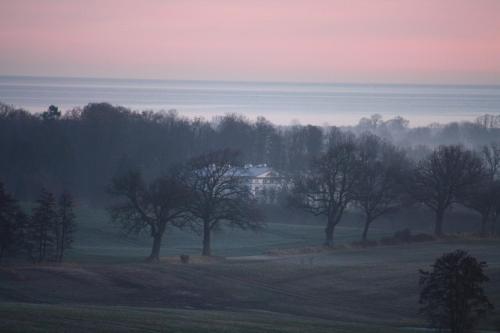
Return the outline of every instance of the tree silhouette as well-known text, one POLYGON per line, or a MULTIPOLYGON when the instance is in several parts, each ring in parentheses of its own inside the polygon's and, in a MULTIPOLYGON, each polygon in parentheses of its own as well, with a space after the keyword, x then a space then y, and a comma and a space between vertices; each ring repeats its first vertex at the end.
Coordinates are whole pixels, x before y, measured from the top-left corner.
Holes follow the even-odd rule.
POLYGON ((31 243, 32 257, 35 262, 42 262, 49 259, 54 254, 57 240, 54 233, 57 223, 57 212, 56 201, 53 194, 44 189, 43 188, 37 201, 37 205, 34 209, 28 230, 28 236, 31 243))
POLYGON ((50 105, 47 111, 46 111, 41 114, 41 118, 45 121, 47 121, 58 120, 61 116, 61 111, 59 111, 58 107, 53 105, 50 105))
POLYGON ((73 199, 69 192, 66 191, 61 194, 58 201, 57 222, 55 226, 56 242, 56 261, 61 262, 63 261, 64 253, 67 249, 71 248, 71 246, 74 240, 74 234, 76 230, 75 217, 73 199))
POLYGON ((25 217, 18 205, 16 200, 8 193, 5 191, 3 183, 0 182, 0 262, 2 258, 8 254, 16 254, 22 250, 23 244, 23 232, 25 217))
POLYGON ((190 193, 181 180, 179 174, 174 172, 162 177, 156 179, 147 185, 144 181, 140 172, 132 171, 122 176, 114 178, 109 190, 110 194, 121 200, 109 208, 109 210, 113 221, 120 223, 127 233, 139 233, 148 228, 153 241, 151 253, 147 260, 151 262, 158 262, 160 257, 160 251, 163 237, 166 231, 168 226, 181 227, 184 223, 186 217, 188 200, 190 199, 190 193))
POLYGON ((211 256, 211 238, 212 232, 226 221, 229 225, 245 229, 256 229, 260 227, 263 220, 260 212, 257 208, 255 199, 253 198, 247 185, 239 174, 238 161, 238 152, 226 149, 205 154, 192 159, 186 166, 186 176, 187 184, 191 191, 191 197, 189 207, 190 213, 196 222, 202 225, 203 245, 202 255, 211 256))
POLYGON ((327 221, 325 229, 325 246, 333 246, 334 232, 336 225, 340 222, 347 205, 353 201, 355 197, 355 188, 360 172, 358 150, 355 142, 348 138, 340 137, 338 142, 334 143, 327 152, 312 161, 310 170, 307 174, 301 175, 294 180, 293 191, 291 197, 291 204, 300 208, 316 216, 325 216, 327 221))
POLYGON ((365 217, 365 223, 362 235, 362 241, 366 241, 369 228, 373 221, 380 217, 397 209, 405 202, 405 193, 403 183, 403 178, 407 169, 407 162, 404 154, 393 146, 383 141, 378 137, 371 134, 362 136, 359 140, 360 162, 359 178, 355 188, 355 202, 361 209, 365 217))
POLYGON ((484 292, 483 283, 490 281, 483 271, 487 266, 486 262, 481 262, 461 249, 454 252, 445 254, 432 265, 432 271, 426 271, 420 270, 420 285, 421 289, 420 298, 420 313, 426 316, 432 325, 440 329, 448 329, 453 333, 459 333, 470 332, 483 316, 494 309, 484 292))
POLYGON ((412 179, 409 188, 415 199, 423 203, 435 213, 435 232, 436 236, 442 236, 444 216, 446 212, 453 204, 459 202, 460 195, 476 185, 481 181, 483 173, 483 165, 481 159, 473 152, 465 149, 459 145, 452 145, 450 146, 440 146, 435 150, 425 159, 419 162, 412 179))

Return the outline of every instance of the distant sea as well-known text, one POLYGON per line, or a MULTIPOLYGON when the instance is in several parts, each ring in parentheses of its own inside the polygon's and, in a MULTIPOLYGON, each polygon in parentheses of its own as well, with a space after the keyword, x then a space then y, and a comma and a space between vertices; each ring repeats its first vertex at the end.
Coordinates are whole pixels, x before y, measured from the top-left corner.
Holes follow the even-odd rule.
POLYGON ((133 110, 177 110, 180 116, 199 116, 210 120, 213 116, 236 112, 254 120, 258 116, 263 116, 277 124, 306 123, 321 125, 349 125, 356 124, 360 118, 376 114, 381 114, 385 120, 398 115, 410 120, 410 126, 427 125, 434 122, 445 123, 464 120, 472 120, 482 114, 500 114, 500 86, 445 85, 361 84, 285 83, 159 80, 113 79, 27 77, 0 76, 0 101, 35 112, 46 110, 49 105, 53 104, 64 110, 76 107, 82 107, 91 102, 106 102, 127 107, 133 110))

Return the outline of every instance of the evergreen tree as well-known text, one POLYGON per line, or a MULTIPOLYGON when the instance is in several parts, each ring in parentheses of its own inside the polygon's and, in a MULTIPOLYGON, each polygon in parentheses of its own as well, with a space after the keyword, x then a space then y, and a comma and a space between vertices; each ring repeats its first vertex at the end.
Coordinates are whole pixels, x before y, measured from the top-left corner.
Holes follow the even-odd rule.
POLYGON ((55 254, 56 245, 55 228, 57 224, 57 220, 56 201, 53 194, 44 189, 42 189, 39 199, 37 201, 38 206, 34 208, 30 224, 28 230, 28 236, 30 243, 31 253, 32 259, 36 262, 42 262, 48 259, 51 255, 55 254))
POLYGON ((15 255, 21 251, 23 243, 23 226, 25 217, 18 205, 16 200, 8 193, 4 189, 3 183, 0 182, 0 261, 7 255, 15 255))
POLYGON ((64 252, 71 247, 74 240, 74 234, 76 230, 73 198, 69 192, 66 191, 61 194, 58 201, 57 222, 55 225, 56 245, 56 261, 62 262, 64 256, 64 252))

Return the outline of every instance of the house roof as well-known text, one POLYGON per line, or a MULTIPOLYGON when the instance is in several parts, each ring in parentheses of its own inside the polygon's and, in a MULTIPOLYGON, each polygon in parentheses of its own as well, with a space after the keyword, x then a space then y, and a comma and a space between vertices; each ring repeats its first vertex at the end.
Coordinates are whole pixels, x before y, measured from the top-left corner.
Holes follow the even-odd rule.
POLYGON ((264 164, 265 165, 257 165, 255 166, 251 165, 247 165, 237 170, 236 175, 242 177, 256 178, 257 177, 275 177, 279 176, 273 169, 264 164))

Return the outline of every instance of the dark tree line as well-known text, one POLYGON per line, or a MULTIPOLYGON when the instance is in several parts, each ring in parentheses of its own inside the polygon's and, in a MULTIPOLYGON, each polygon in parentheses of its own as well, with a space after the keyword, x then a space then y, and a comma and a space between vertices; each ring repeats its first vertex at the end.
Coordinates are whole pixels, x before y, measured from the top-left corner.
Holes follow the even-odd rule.
POLYGON ((453 206, 458 204, 476 211, 482 216, 481 235, 495 234, 500 212, 499 166, 500 150, 495 144, 483 147, 482 152, 467 149, 460 145, 439 146, 418 162, 412 162, 402 150, 372 134, 366 134, 356 137, 341 133, 336 135, 329 144, 328 150, 312 160, 309 169, 305 172, 296 176, 293 183, 290 203, 315 215, 324 216, 326 221, 325 234, 325 245, 332 246, 335 227, 340 223, 346 209, 357 207, 365 216, 365 224, 361 241, 366 242, 369 228, 373 221, 382 216, 410 205, 416 206, 423 205, 435 213, 434 234, 438 237, 444 236, 444 224, 446 212, 453 206))
POLYGON ((70 194, 66 192, 62 193, 57 202, 53 194, 43 188, 30 215, 25 214, 13 196, 5 191, 3 183, 0 183, 0 261, 6 257, 15 259, 24 257, 36 262, 53 261, 62 262, 67 249, 71 248, 75 229, 75 215, 73 211, 73 200, 70 194))
POLYGON ((164 170, 197 156, 216 150, 228 148, 240 152, 242 161, 255 164, 266 163, 284 172, 290 172, 304 167, 309 159, 323 149, 322 128, 314 126, 277 127, 262 117, 253 122, 241 116, 231 114, 208 121, 201 119, 189 119, 178 116, 176 112, 134 112, 122 107, 115 107, 106 103, 90 104, 81 109, 71 110, 63 114, 53 105, 45 113, 35 114, 0 104, 0 177, 6 181, 6 185, 19 199, 33 201, 42 185, 58 191, 68 189, 81 200, 94 204, 103 204, 107 198, 106 186, 113 177, 132 169, 141 169, 147 178, 161 176, 164 170))
MULTIPOLYGON (((285 174, 299 173, 308 168, 310 161, 329 149, 331 134, 337 132, 338 128, 307 125, 276 126, 260 116, 255 122, 238 115, 230 114, 210 120, 183 118, 173 111, 165 112, 138 112, 104 103, 96 103, 64 112, 52 105, 43 113, 35 114, 0 103, 0 177, 17 198, 24 201, 34 201, 41 187, 45 186, 59 192, 66 188, 81 200, 95 204, 106 204, 106 186, 113 177, 132 169, 141 169, 146 177, 157 177, 175 164, 185 162, 196 156, 225 148, 240 151, 242 161, 246 163, 266 163, 285 174)), ((351 132, 357 135, 369 132, 408 150, 412 159, 424 158, 429 149, 441 144, 483 145, 496 140, 500 137, 500 126, 494 116, 485 116, 474 123, 462 123, 412 128, 408 127, 408 121, 399 117, 385 121, 378 115, 369 119, 363 118, 357 126, 343 128, 342 132, 351 132)))

